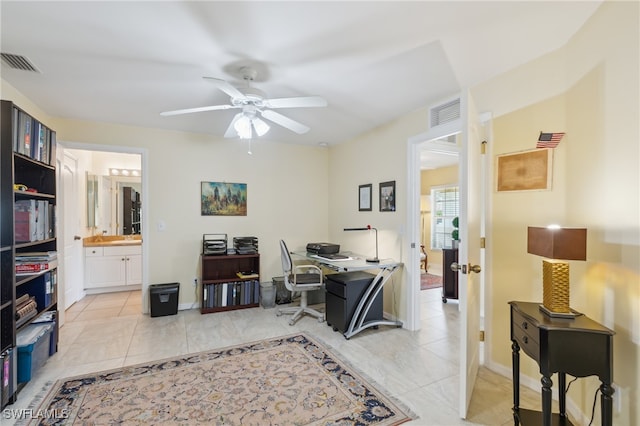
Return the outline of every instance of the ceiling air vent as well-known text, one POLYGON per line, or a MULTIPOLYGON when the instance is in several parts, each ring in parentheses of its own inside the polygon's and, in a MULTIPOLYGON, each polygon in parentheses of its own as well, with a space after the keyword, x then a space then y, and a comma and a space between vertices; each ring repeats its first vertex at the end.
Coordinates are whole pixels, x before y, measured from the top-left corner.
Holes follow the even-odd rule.
POLYGON ((35 72, 40 73, 40 71, 31 63, 29 59, 24 56, 6 53, 1 53, 0 55, 6 64, 8 64, 11 68, 21 70, 35 72))
POLYGON ((458 98, 443 104, 435 106, 430 109, 430 126, 431 128, 456 120, 460 118, 460 99, 458 98))

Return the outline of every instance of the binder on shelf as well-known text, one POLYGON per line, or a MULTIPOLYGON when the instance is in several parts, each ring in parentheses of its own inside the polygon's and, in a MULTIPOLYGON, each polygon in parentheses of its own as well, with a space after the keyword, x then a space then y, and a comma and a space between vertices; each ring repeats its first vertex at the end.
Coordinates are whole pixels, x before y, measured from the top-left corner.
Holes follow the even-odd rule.
POLYGON ((38 200, 36 209, 37 213, 36 222, 36 241, 43 240, 45 239, 45 231, 48 227, 46 218, 48 214, 48 201, 42 200, 38 200))
POLYGON ((17 152, 24 155, 31 156, 31 132, 32 118, 28 115, 22 111, 18 111, 18 148, 17 152))
POLYGON ((12 110, 12 150, 15 152, 19 152, 19 110, 15 107, 13 107, 12 110))
POLYGON ((225 283, 221 285, 222 288, 221 303, 220 307, 221 306, 223 307, 228 305, 228 283, 225 283))
POLYGON ((48 163, 50 165, 55 165, 56 157, 56 132, 52 130, 51 129, 49 138, 48 163))

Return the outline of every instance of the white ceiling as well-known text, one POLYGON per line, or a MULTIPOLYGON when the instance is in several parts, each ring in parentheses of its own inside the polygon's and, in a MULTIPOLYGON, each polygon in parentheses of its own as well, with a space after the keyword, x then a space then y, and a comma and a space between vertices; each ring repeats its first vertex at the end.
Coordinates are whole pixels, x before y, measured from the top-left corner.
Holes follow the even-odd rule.
POLYGON ((340 143, 401 116, 446 98, 562 46, 597 8, 602 1, 525 1, 468 1, 357 1, 329 2, 217 1, 63 2, 1 1, 1 52, 26 56, 41 73, 11 69, 1 60, 0 76, 52 116, 204 133, 222 137, 236 110, 213 111, 161 118, 161 111, 228 103, 230 98, 201 77, 208 76, 227 80, 240 87, 236 72, 240 65, 251 65, 261 71, 254 84, 271 98, 318 95, 328 100, 328 107, 277 110, 312 128, 303 136, 274 125, 263 139, 311 145, 340 143))

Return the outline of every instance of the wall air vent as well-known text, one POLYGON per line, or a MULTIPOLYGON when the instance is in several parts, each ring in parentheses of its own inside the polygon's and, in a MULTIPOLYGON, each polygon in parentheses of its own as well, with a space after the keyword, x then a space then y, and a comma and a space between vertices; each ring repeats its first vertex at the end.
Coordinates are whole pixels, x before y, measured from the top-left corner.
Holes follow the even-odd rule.
POLYGON ((430 108, 430 127, 432 128, 455 120, 460 119, 460 97, 451 101, 430 108))
POLYGON ((19 70, 35 72, 40 73, 40 71, 31 63, 29 59, 24 56, 6 53, 1 53, 0 55, 4 62, 12 68, 19 70))

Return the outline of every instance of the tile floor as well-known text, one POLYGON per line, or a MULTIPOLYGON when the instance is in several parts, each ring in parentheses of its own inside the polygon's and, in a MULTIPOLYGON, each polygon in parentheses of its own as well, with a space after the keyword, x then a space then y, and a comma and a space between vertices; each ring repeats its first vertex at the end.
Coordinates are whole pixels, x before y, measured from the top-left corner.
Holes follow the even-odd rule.
MULTIPOLYGON (((480 369, 467 421, 458 418, 458 306, 455 301, 442 304, 440 288, 422 291, 422 329, 416 332, 382 326, 377 330, 367 330, 347 340, 326 325, 306 316, 290 327, 286 317, 276 317, 274 309, 255 308, 203 315, 197 310, 180 311, 177 315, 156 317, 141 314, 141 295, 139 291, 87 296, 66 311, 66 323, 60 329, 59 349, 20 393, 16 402, 7 408, 26 408, 48 381, 133 364, 303 331, 307 332, 329 345, 338 354, 411 409, 420 418, 407 424, 424 425, 513 425, 511 410, 512 392, 511 381, 485 368, 480 369)), ((524 388, 521 393, 521 406, 537 406, 539 395, 524 388)))

